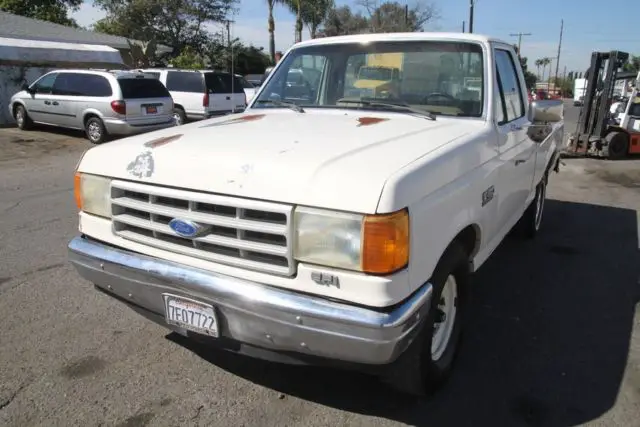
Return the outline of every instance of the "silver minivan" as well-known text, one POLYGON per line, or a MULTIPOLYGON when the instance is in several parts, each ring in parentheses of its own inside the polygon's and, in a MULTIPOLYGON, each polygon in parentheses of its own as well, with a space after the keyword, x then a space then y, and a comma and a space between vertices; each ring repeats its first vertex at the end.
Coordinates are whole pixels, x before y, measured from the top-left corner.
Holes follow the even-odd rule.
POLYGON ((111 136, 126 136, 165 128, 177 125, 173 116, 173 101, 166 87, 151 75, 127 71, 69 70, 56 70, 45 74, 31 85, 24 84, 22 90, 13 96, 9 104, 10 111, 20 129, 27 129, 34 123, 84 130, 90 142, 96 144, 104 142, 111 136))

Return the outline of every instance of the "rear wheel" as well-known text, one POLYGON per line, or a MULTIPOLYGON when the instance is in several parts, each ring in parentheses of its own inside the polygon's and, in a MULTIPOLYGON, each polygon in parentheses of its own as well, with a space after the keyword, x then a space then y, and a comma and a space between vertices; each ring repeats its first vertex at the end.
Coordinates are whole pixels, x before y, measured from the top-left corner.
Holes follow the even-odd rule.
POLYGON ((95 117, 90 117, 85 124, 85 130, 87 137, 91 143, 96 144, 101 144, 107 140, 107 133, 103 123, 99 118, 95 117))
POLYGON ((173 116, 177 126, 179 126, 185 124, 186 120, 186 115, 183 109, 178 107, 175 107, 173 111, 173 116))
POLYGON ((605 137, 605 143, 603 147, 603 155, 608 158, 614 160, 618 160, 626 157, 628 153, 629 147, 629 137, 627 133, 615 131, 608 133, 605 137))
POLYGON ((452 370, 461 338, 470 276, 467 254, 458 243, 454 242, 447 250, 438 264, 430 282, 434 288, 429 313, 421 325, 421 330, 409 347, 395 362, 383 380, 397 390, 410 395, 423 396, 435 391, 445 383, 452 370))
POLYGON ((18 127, 22 130, 28 130, 32 127, 33 123, 28 115, 24 106, 18 105, 15 110, 15 119, 18 127))

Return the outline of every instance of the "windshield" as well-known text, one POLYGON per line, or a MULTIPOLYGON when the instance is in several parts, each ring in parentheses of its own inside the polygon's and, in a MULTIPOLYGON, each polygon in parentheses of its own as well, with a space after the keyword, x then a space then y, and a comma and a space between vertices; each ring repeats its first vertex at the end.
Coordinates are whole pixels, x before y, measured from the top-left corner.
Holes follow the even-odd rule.
POLYGON ((380 105, 373 105, 372 101, 390 104, 398 104, 443 115, 479 117, 483 114, 484 96, 483 51, 481 45, 471 42, 410 41, 406 42, 388 42, 336 44, 301 47, 294 50, 283 59, 251 108, 285 108, 280 102, 297 104, 305 108, 340 108, 381 109, 380 105), (368 100, 367 104, 355 102, 364 98, 368 100))
POLYGON ((361 67, 358 73, 358 79, 369 80, 378 80, 382 81, 387 80, 391 80, 392 76, 392 68, 372 67, 361 67))

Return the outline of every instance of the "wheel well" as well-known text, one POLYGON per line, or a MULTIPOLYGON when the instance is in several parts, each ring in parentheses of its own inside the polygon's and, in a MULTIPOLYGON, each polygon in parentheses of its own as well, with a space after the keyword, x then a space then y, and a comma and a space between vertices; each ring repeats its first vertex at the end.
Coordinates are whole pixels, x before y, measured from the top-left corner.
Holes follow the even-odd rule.
POLYGON ((83 121, 83 125, 87 126, 86 125, 87 121, 93 117, 98 118, 100 117, 96 114, 94 113, 88 113, 84 116, 83 121))
POLYGON ((179 104, 174 103, 174 108, 180 109, 184 111, 185 110, 183 106, 179 104))
POLYGON ((469 257, 470 258, 476 254, 479 247, 480 239, 480 231, 477 225, 473 224, 468 226, 459 232, 456 236, 453 241, 458 242, 463 248, 469 257))
POLYGON ((20 106, 24 107, 22 103, 16 102, 12 107, 12 113, 14 120, 16 115, 17 109, 20 106))

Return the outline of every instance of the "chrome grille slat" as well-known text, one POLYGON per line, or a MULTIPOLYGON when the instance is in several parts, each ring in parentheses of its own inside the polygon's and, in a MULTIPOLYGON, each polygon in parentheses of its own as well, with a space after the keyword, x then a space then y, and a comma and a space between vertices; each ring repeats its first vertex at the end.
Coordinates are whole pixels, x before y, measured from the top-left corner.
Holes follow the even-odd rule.
POLYGON ((162 206, 134 200, 129 198, 124 197, 122 198, 112 199, 112 204, 141 211, 145 211, 154 214, 170 217, 178 217, 217 226, 233 228, 279 235, 287 233, 287 226, 276 224, 262 223, 254 221, 220 216, 162 206))
POLYGON ((288 276, 294 275, 295 265, 293 261, 291 240, 292 206, 204 193, 122 181, 113 181, 111 185, 112 223, 113 232, 121 237, 146 245, 223 264, 288 276), (168 225, 173 217, 192 221, 209 227, 206 233, 194 238, 185 238, 177 235, 168 225))
MULTIPOLYGON (((285 257, 287 254, 287 248, 283 246, 272 245, 249 241, 236 238, 230 238, 212 235, 191 239, 200 242, 218 245, 244 250, 282 256, 285 257)), ((173 237, 174 233, 169 226, 164 224, 145 220, 126 214, 121 214, 116 218, 119 222, 150 230, 155 233, 162 233, 173 237)))

